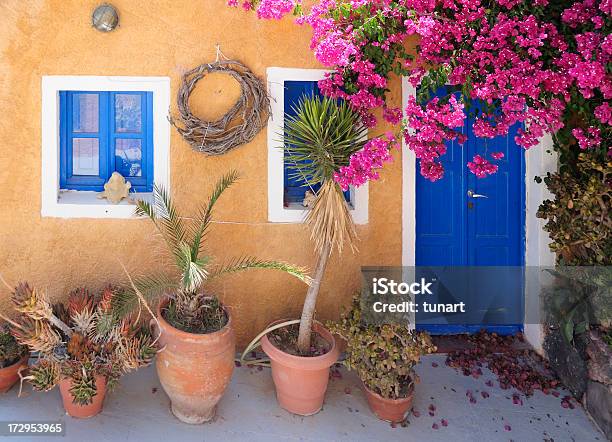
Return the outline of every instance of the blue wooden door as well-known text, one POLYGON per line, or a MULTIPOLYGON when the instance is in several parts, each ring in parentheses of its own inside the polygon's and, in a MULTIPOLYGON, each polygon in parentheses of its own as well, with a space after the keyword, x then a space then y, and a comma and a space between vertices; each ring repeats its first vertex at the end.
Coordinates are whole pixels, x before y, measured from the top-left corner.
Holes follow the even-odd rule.
POLYGON ((442 162, 445 168, 444 178, 435 182, 430 182, 417 173, 416 183, 416 231, 415 260, 417 266, 456 268, 456 271, 446 269, 438 276, 447 282, 448 291, 441 290, 432 301, 447 303, 465 301, 468 311, 463 324, 461 314, 454 317, 417 313, 417 329, 425 329, 435 334, 473 332, 483 328, 503 333, 512 333, 522 329, 523 296, 522 267, 524 262, 524 151, 513 142, 517 127, 506 136, 489 139, 476 138, 471 130, 472 121, 467 121, 463 131, 467 136, 467 142, 462 146, 455 142, 447 143, 448 151, 442 162), (505 158, 493 162, 499 166, 497 173, 485 178, 477 178, 466 166, 476 153, 490 159, 491 152, 502 152, 505 158))

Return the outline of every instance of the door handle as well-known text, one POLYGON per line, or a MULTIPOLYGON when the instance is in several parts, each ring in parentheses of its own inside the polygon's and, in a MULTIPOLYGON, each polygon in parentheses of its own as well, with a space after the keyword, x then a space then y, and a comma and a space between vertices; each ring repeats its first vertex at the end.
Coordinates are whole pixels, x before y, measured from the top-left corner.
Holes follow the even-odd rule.
POLYGON ((471 189, 467 191, 467 196, 471 198, 488 198, 488 196, 480 194, 478 194, 474 193, 471 189))

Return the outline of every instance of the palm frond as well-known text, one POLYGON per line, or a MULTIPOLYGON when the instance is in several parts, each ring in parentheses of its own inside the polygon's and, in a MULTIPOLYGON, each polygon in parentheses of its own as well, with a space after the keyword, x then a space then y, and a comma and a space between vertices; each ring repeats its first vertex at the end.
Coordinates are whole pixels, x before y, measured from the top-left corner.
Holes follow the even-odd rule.
POLYGON ((195 228, 192 235, 191 248, 191 257, 192 261, 196 261, 202 250, 202 240, 210 224, 212 217, 212 212, 215 204, 226 189, 236 182, 239 178, 239 174, 235 170, 231 170, 218 180, 212 192, 206 205, 200 209, 195 228))
MULTIPOLYGON (((163 274, 156 275, 138 278, 134 280, 134 286, 140 291, 147 302, 155 301, 166 293, 177 289, 180 286, 175 277, 163 274)), ((124 318, 133 312, 138 306, 139 302, 139 298, 133 287, 127 287, 124 291, 118 293, 113 297, 112 304, 112 308, 115 315, 119 318, 124 318)))
POLYGON ((289 274, 299 279, 309 286, 312 281, 305 268, 280 261, 261 260, 254 257, 239 257, 231 260, 227 263, 216 268, 209 273, 208 280, 210 280, 224 274, 234 273, 249 269, 268 269, 279 270, 289 274))
POLYGON ((135 212, 137 216, 148 217, 154 224, 168 246, 177 261, 177 266, 181 267, 181 262, 179 261, 181 245, 185 243, 187 231, 184 220, 179 214, 167 190, 162 186, 155 185, 153 193, 154 201, 152 205, 149 201, 139 200, 137 203, 135 212))

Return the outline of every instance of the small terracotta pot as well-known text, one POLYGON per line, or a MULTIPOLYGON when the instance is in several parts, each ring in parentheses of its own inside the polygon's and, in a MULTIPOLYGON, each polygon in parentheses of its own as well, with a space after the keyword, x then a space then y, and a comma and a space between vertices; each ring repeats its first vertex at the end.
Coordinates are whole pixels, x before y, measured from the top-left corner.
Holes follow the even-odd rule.
POLYGON ((157 373, 163 388, 171 400, 171 412, 182 422, 193 424, 200 424, 211 420, 215 414, 215 409, 230 382, 234 367, 235 353, 235 336, 230 312, 225 308, 228 319, 227 324, 219 331, 206 334, 194 334, 182 331, 170 325, 162 316, 161 311, 167 304, 167 299, 158 306, 157 313, 161 334, 158 342, 161 349, 156 358, 157 373))
POLYGON ((379 419, 389 422, 396 423, 402 422, 405 418, 406 414, 412 407, 414 389, 412 389, 406 398, 394 399, 387 399, 376 393, 370 390, 363 383, 363 388, 370 408, 379 419))
POLYGON ((333 335, 319 323, 314 322, 313 330, 320 334, 331 346, 330 350, 324 355, 312 357, 304 357, 292 355, 284 352, 273 345, 265 335, 261 340, 262 349, 271 360, 272 376, 276 389, 277 399, 281 407, 292 413, 305 416, 316 414, 322 408, 323 402, 329 379, 329 369, 337 360, 339 356, 339 351, 333 335))
POLYGON ((98 414, 102 411, 106 390, 106 378, 98 374, 95 378, 96 389, 97 393, 92 399, 92 402, 86 405, 81 405, 74 402, 74 397, 70 390, 73 383, 71 379, 65 378, 59 381, 60 392, 65 410, 70 416, 83 419, 92 417, 98 414))
POLYGON ((0 369, 0 393, 4 393, 8 392, 11 388, 19 379, 19 370, 28 365, 29 353, 17 362, 10 366, 0 369))

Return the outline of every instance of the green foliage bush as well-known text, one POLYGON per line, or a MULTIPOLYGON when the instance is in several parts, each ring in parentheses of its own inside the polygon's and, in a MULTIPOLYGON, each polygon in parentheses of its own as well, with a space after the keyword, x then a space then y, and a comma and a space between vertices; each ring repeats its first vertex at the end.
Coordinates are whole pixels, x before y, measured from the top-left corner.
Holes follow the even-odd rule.
MULTIPOLYGON (((612 265, 612 220, 610 216, 610 208, 612 192, 612 161, 597 154, 584 152, 579 154, 575 161, 564 163, 562 161, 558 172, 545 176, 544 182, 555 198, 544 201, 538 211, 537 216, 547 220, 544 228, 549 234, 552 241, 551 248, 557 254, 559 264, 572 265, 612 265)), ((561 161, 565 160, 562 154, 561 161)))
POLYGON ((419 361, 422 355, 434 352, 436 349, 427 333, 419 333, 409 330, 408 327, 397 324, 371 325, 362 323, 359 294, 353 298, 351 309, 342 314, 340 321, 327 324, 331 332, 341 336, 347 343, 345 365, 349 370, 355 370, 367 388, 385 398, 396 399, 406 397, 411 393, 418 378, 413 368, 419 361))

